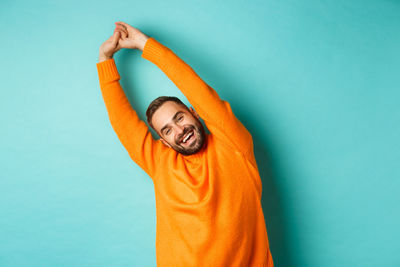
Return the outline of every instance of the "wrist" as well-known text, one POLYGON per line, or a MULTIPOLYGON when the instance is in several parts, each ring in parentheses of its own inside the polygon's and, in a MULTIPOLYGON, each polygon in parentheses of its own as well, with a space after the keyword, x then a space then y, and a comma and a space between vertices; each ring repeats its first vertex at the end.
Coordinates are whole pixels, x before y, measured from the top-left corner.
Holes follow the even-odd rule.
POLYGON ((138 42, 138 50, 139 48, 142 52, 144 49, 144 47, 147 41, 150 37, 144 34, 141 34, 143 35, 139 37, 138 42))
POLYGON ((104 53, 100 53, 99 56, 99 62, 102 62, 110 59, 114 56, 111 55, 111 56, 103 54, 104 53))

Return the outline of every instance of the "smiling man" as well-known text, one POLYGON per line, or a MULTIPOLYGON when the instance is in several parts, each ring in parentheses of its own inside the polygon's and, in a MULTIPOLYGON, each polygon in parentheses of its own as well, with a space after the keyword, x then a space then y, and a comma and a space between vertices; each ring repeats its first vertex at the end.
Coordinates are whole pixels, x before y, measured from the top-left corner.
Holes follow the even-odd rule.
POLYGON ((157 266, 168 267, 198 267, 202 266, 225 267, 244 267, 273 266, 261 201, 262 186, 254 154, 252 136, 233 113, 230 104, 219 97, 215 90, 202 80, 191 67, 184 62, 171 50, 152 37, 147 36, 139 30, 123 22, 117 22, 114 34, 100 46, 99 60, 97 67, 101 90, 111 124, 121 142, 131 157, 151 178, 154 184, 156 201, 156 258, 157 266), (153 63, 163 71, 185 95, 193 107, 189 108, 176 97, 162 96, 152 101, 146 112, 148 125, 154 129, 160 138, 157 140, 153 138, 146 123, 139 119, 135 110, 131 106, 119 82, 120 78, 113 55, 122 48, 143 50, 142 57, 153 63), (200 116, 210 132, 208 135, 200 122, 200 116))
POLYGON ((199 120, 199 116, 192 108, 188 109, 178 98, 163 96, 156 99, 150 104, 146 113, 148 122, 151 127, 157 131, 158 135, 162 137, 161 140, 165 145, 184 155, 190 155, 198 152, 203 147, 206 137, 204 128, 199 120))

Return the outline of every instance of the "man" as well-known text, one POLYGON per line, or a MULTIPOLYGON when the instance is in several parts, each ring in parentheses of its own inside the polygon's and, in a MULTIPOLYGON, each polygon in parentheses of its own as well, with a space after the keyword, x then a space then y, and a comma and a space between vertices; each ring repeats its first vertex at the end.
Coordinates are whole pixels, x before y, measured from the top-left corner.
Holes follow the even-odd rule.
POLYGON ((112 127, 132 159, 151 177, 154 184, 156 201, 156 260, 158 266, 175 267, 205 266, 222 267, 235 266, 240 267, 273 266, 261 203, 261 181, 253 150, 252 136, 234 115, 229 103, 220 99, 216 92, 197 75, 194 70, 170 50, 155 39, 146 35, 139 30, 123 22, 117 22, 114 34, 101 45, 97 66, 101 90, 112 127), (157 140, 153 139, 148 127, 138 116, 129 103, 119 83, 120 77, 112 55, 121 48, 138 49, 142 50, 142 57, 152 62, 162 70, 184 94, 195 109, 189 108, 178 99, 173 97, 160 97, 153 101, 146 112, 148 123, 161 138, 157 140), (198 118, 202 117, 210 133, 206 133, 198 118))

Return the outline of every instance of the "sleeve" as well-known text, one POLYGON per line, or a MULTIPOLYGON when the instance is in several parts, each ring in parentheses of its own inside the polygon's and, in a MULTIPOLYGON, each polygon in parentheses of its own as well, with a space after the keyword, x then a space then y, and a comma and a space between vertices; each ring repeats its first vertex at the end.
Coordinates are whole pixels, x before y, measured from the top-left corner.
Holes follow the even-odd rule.
POLYGON ((253 155, 253 141, 250 133, 235 116, 230 105, 227 101, 221 100, 215 90, 201 79, 193 69, 181 59, 170 49, 160 43, 151 36, 147 41, 143 50, 142 57, 150 61, 160 68, 167 76, 183 93, 205 123, 207 127, 213 135, 234 149, 245 154, 253 155))
POLYGON ((114 59, 110 59, 105 61, 97 63, 97 67, 99 78, 101 92, 104 100, 110 122, 117 136, 133 161, 136 162, 152 179, 155 172, 163 144, 159 140, 155 140, 144 121, 140 120, 136 112, 132 107, 129 102, 119 82, 120 76, 116 67, 114 59))

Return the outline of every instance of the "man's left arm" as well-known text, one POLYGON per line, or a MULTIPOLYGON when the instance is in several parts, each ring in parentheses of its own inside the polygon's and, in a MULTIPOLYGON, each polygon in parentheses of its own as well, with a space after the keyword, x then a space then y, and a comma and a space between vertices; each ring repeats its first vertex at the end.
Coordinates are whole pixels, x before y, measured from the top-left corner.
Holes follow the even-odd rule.
POLYGON ((221 99, 215 90, 201 79, 193 69, 180 58, 170 49, 151 37, 147 41, 143 49, 142 57, 150 61, 159 67, 167 76, 183 93, 205 123, 210 132, 237 151, 239 151, 247 155, 253 156, 253 142, 251 134, 235 116, 229 103, 221 99))

